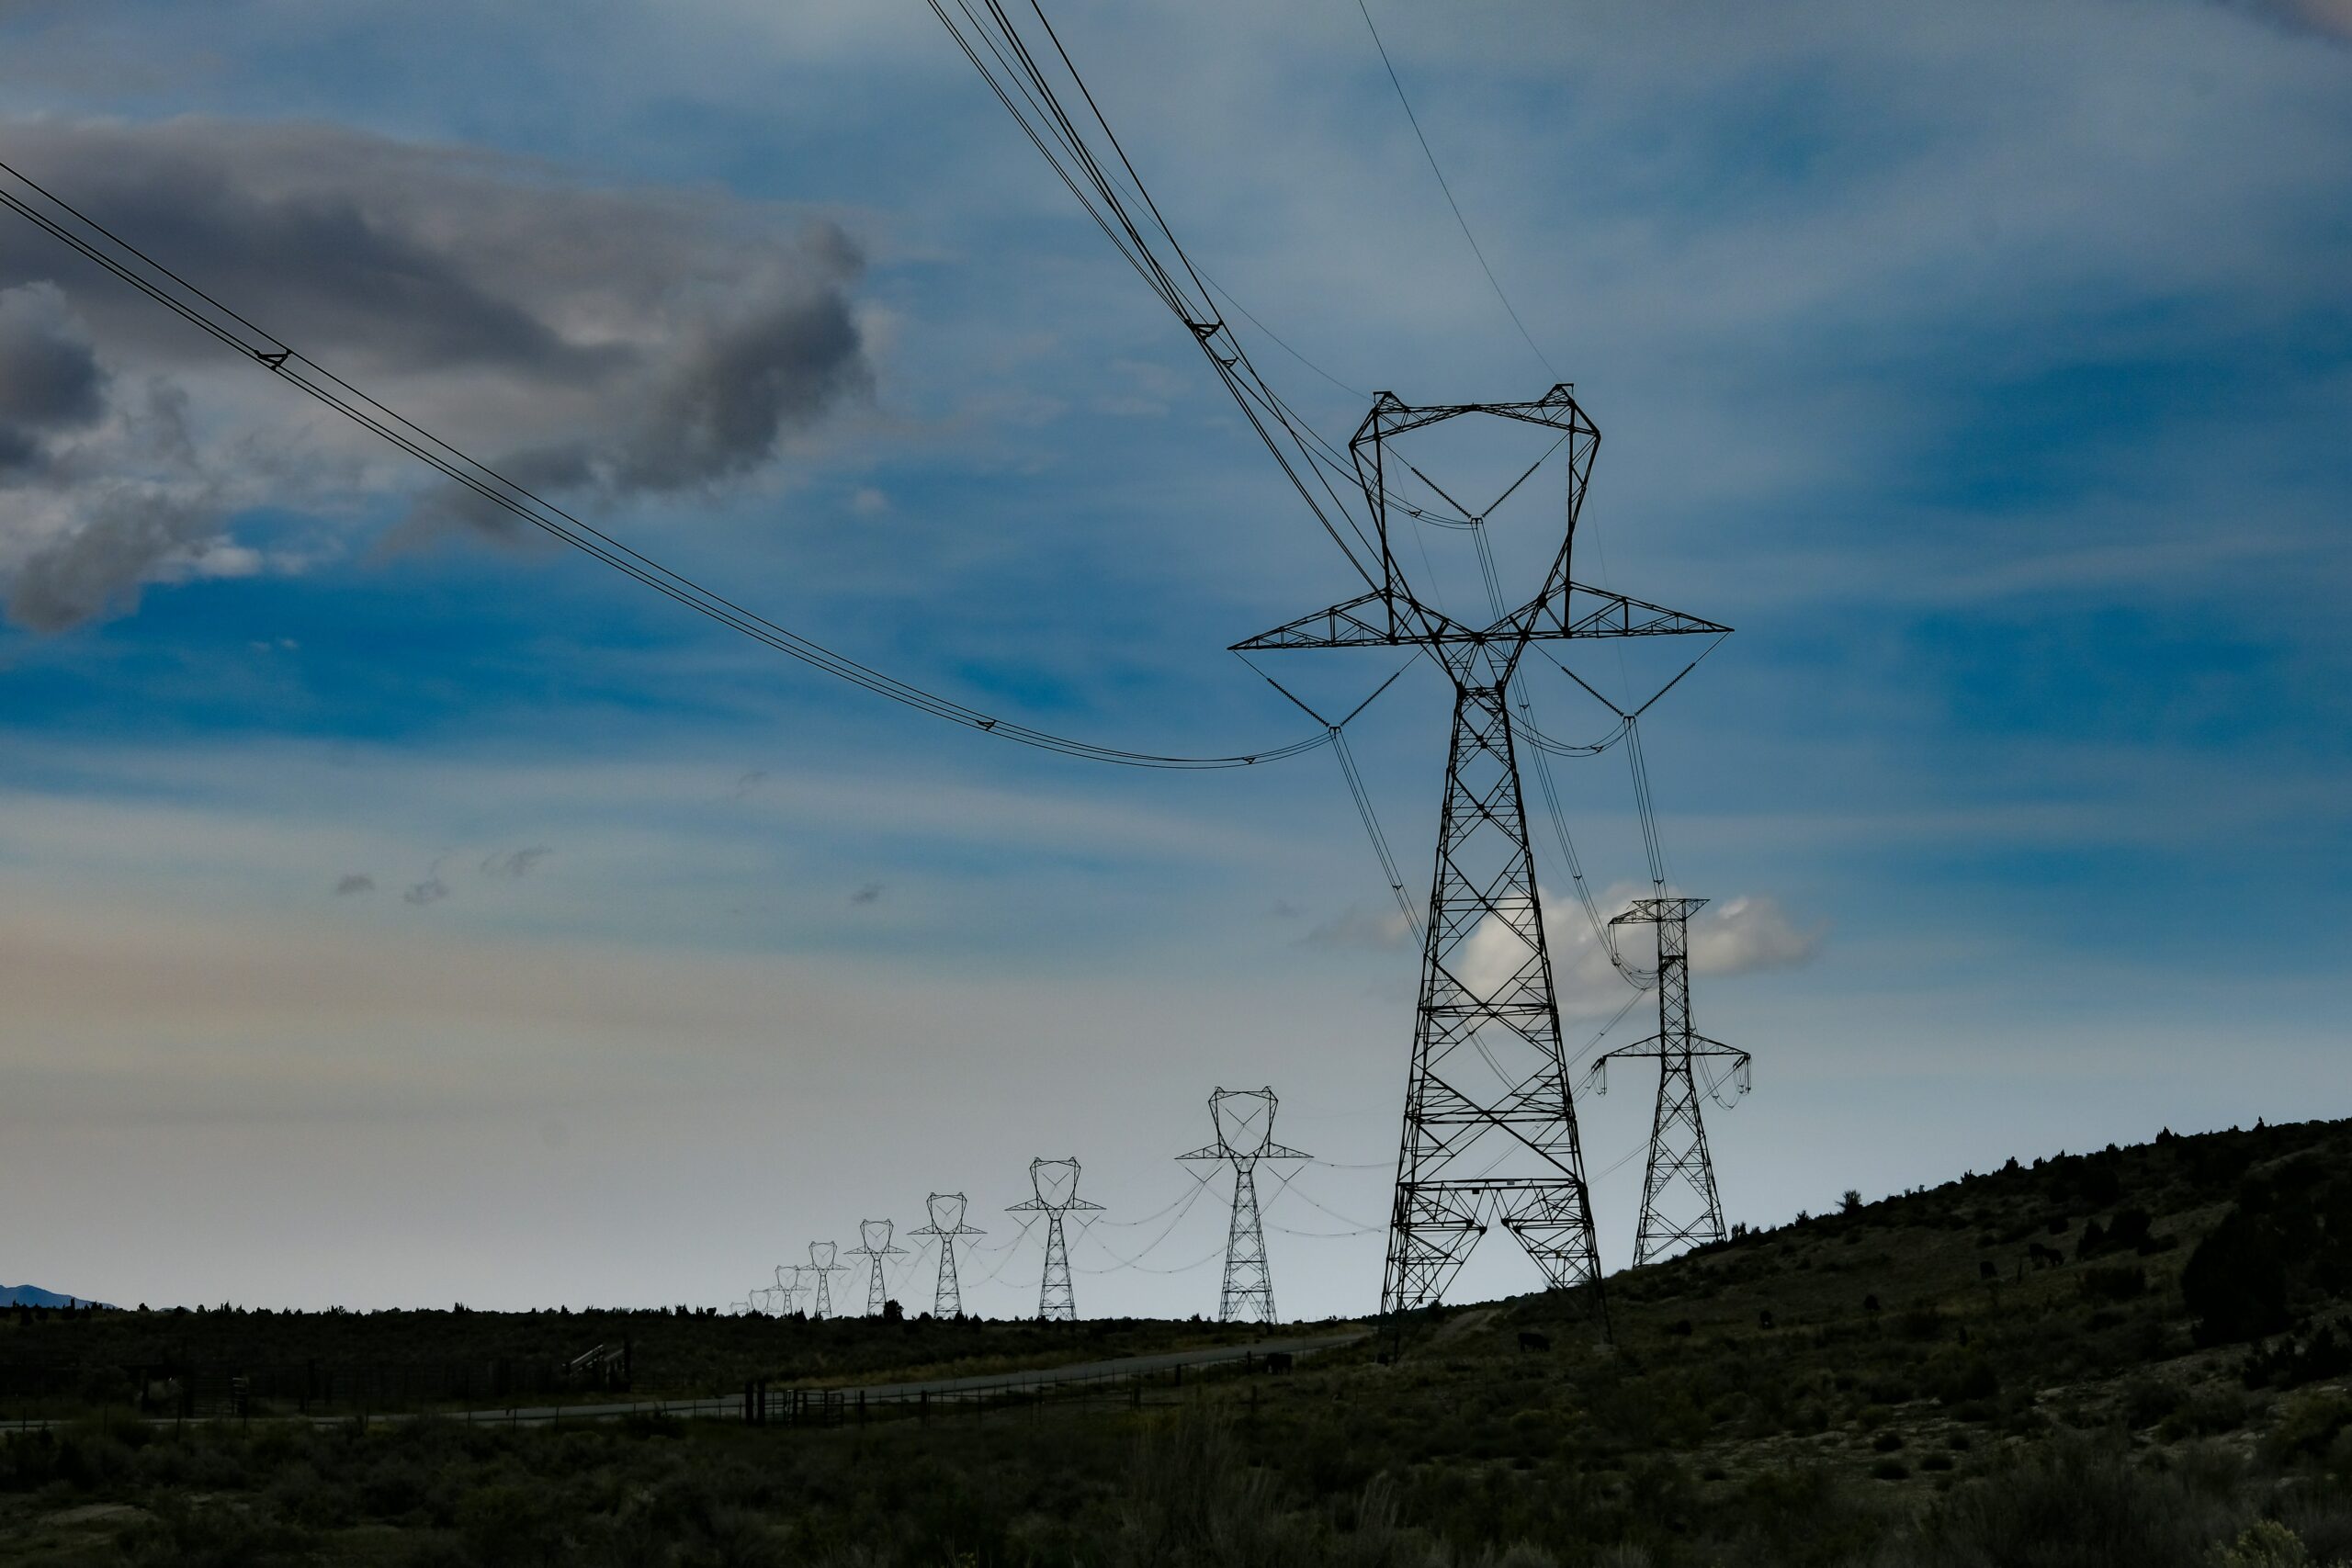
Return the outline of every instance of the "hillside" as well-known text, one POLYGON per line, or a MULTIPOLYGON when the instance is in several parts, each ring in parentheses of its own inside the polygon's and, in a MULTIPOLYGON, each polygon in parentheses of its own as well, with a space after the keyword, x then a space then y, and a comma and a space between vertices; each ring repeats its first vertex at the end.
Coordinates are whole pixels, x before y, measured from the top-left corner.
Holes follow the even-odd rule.
MULTIPOLYGON (((1773 1228, 1609 1282, 1615 1348, 1601 1349, 1581 1303, 1552 1294, 1418 1314, 1376 1342, 1303 1361, 1289 1376, 1202 1378, 1135 1408, 1125 1399, 822 1428, 653 1422, 514 1431, 449 1425, 154 1428, 112 1421, 0 1442, 0 1550, 10 1562, 571 1563, 1085 1564, 1679 1568, 1679 1564, 2271 1568, 2352 1560, 2352 1122, 2234 1131, 2038 1160, 1773 1228)), ((842 1324, 841 1361, 937 1360, 921 1334, 842 1324)), ((1202 1332, 1198 1325, 1080 1327, 1138 1344, 1202 1332)))
POLYGON ((40 1287, 28 1285, 0 1286, 0 1307, 19 1305, 61 1308, 83 1305, 86 1300, 49 1291, 40 1287))

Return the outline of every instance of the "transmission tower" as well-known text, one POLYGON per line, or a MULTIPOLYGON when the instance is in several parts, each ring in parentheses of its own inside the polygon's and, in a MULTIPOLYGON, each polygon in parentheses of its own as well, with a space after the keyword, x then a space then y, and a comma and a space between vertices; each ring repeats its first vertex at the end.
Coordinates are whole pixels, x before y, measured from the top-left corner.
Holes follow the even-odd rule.
MULTIPOLYGON (((1598 1255, 1521 793, 1509 688, 1530 645, 1562 639, 1724 633, 1727 627, 1571 581, 1570 548, 1600 434, 1563 384, 1533 402, 1409 407, 1384 391, 1349 443, 1351 458, 1378 533, 1372 591, 1236 645, 1241 652, 1294 649, 1410 648, 1428 653, 1454 686, 1452 734, 1420 967, 1420 987, 1382 1296, 1384 1313, 1438 1302, 1494 1216, 1527 1250, 1554 1289, 1592 1284, 1592 1305, 1606 1325, 1598 1255), (1567 474, 1565 534, 1536 596, 1482 627, 1455 621, 1416 594, 1391 547, 1392 479, 1403 481, 1410 448, 1388 449, 1412 432, 1468 416, 1521 422, 1556 431, 1567 474)), ((1463 512, 1472 532, 1536 469, 1531 468, 1482 513, 1463 512)))
POLYGON ((1034 1158, 1030 1168, 1035 1196, 1031 1201, 1009 1207, 1008 1213, 1038 1212, 1046 1214, 1048 1227, 1038 1316, 1042 1320, 1074 1321, 1077 1316, 1068 1256, 1064 1220, 1069 1213, 1102 1212, 1102 1206, 1076 1197, 1080 1168, 1076 1158, 1054 1159, 1034 1158))
POLYGON ((905 1256, 905 1249, 892 1246, 893 1222, 887 1220, 862 1221, 860 1226, 861 1244, 848 1254, 866 1258, 869 1261, 869 1280, 866 1313, 870 1316, 881 1316, 886 1303, 885 1259, 889 1257, 905 1256))
POLYGON ((986 1234, 981 1229, 965 1224, 967 1200, 963 1193, 930 1194, 927 1200, 929 1224, 912 1234, 938 1238, 940 1254, 934 1290, 933 1317, 943 1319, 961 1314, 960 1288, 955 1255, 956 1238, 986 1234))
POLYGON ((1273 1143, 1271 1134, 1279 1100, 1270 1087, 1256 1090, 1229 1091, 1216 1088, 1208 1101, 1217 1142, 1180 1156, 1180 1160, 1230 1162, 1234 1169, 1235 1188, 1218 1314, 1220 1323, 1246 1319, 1272 1324, 1277 1320, 1254 1180, 1254 1168, 1261 1159, 1306 1159, 1306 1154, 1273 1143))
POLYGON ((836 1244, 826 1241, 809 1243, 808 1247, 810 1262, 805 1269, 806 1275, 813 1275, 814 1302, 811 1316, 820 1319, 831 1316, 831 1303, 830 1292, 831 1273, 846 1271, 846 1266, 836 1264, 836 1244))
POLYGON ((775 1269, 775 1292, 782 1301, 781 1312, 786 1314, 797 1310, 799 1299, 806 1288, 802 1280, 803 1269, 799 1266, 777 1265, 775 1269))
POLYGON ((1658 1030, 1656 1035, 1602 1055, 1593 1068, 1606 1092, 1605 1066, 1611 1060, 1657 1058, 1660 1072, 1634 1262, 1636 1268, 1683 1247, 1724 1240, 1726 1233, 1702 1115, 1699 1062, 1728 1061, 1727 1072, 1710 1085, 1710 1092, 1729 1080, 1740 1095, 1747 1092, 1750 1055, 1693 1032, 1689 995, 1687 919, 1708 901, 1699 897, 1660 897, 1637 900, 1610 925, 1650 924, 1657 930, 1658 1030))

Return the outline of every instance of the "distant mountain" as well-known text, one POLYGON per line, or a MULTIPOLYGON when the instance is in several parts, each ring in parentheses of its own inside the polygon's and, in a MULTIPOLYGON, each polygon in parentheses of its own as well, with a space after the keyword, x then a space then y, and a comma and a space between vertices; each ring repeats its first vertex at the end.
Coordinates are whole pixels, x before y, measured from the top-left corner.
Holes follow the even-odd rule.
POLYGON ((55 1307, 94 1304, 88 1298, 71 1297, 31 1285, 0 1286, 0 1306, 20 1305, 55 1307))

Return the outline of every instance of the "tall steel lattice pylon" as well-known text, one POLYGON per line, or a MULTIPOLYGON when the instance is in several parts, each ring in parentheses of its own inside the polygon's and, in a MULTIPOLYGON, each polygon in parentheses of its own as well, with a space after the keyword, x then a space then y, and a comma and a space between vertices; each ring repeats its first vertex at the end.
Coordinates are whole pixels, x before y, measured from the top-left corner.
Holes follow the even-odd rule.
POLYGON ((1035 1197, 1029 1201, 1009 1207, 1008 1213, 1044 1213, 1047 1225, 1046 1258, 1042 1278, 1038 1317, 1042 1320, 1074 1321, 1076 1314, 1064 1224, 1067 1213, 1101 1212, 1102 1206, 1079 1199, 1076 1194, 1081 1168, 1075 1158, 1047 1159, 1034 1157, 1030 1168, 1035 1197))
POLYGON ((775 1292, 782 1301, 781 1312, 788 1314, 797 1309, 799 1299, 806 1288, 802 1280, 803 1270, 801 1266, 776 1265, 775 1269, 775 1292))
POLYGON ((1750 1055, 1694 1032, 1689 996, 1688 919, 1708 901, 1695 897, 1638 899, 1610 925, 1651 924, 1657 931, 1657 984, 1659 1026, 1657 1035, 1603 1055, 1593 1068, 1605 1093, 1605 1067, 1612 1060, 1657 1058, 1660 1073, 1634 1261, 1636 1268, 1680 1249, 1725 1239, 1726 1232, 1702 1114, 1701 1064, 1726 1061, 1729 1068, 1708 1085, 1711 1093, 1729 1081, 1741 1095, 1749 1088, 1750 1055))
POLYGON ((869 1276, 866 1313, 870 1317, 883 1314, 888 1295, 885 1278, 885 1260, 889 1257, 905 1256, 905 1249, 892 1246, 893 1223, 886 1219, 862 1221, 860 1224, 860 1246, 850 1250, 849 1255, 868 1258, 869 1276))
POLYGON ((1563 384, 1533 402, 1411 407, 1383 391, 1350 443, 1351 458, 1377 528, 1378 570, 1372 591, 1236 645, 1238 651, 1370 647, 1413 648, 1428 653, 1454 686, 1453 722, 1422 954, 1419 994, 1382 1296, 1384 1314, 1437 1303, 1494 1217, 1521 1242, 1554 1289, 1592 1285, 1595 1312, 1607 1324, 1593 1224, 1521 794, 1508 693, 1529 646, 1557 639, 1724 634, 1728 627, 1571 581, 1570 548, 1600 434, 1563 384), (1409 472, 1437 489, 1401 447, 1391 468, 1389 445, 1439 423, 1474 415, 1530 423, 1559 432, 1551 447, 1485 511, 1458 520, 1476 529, 1551 456, 1563 450, 1567 477, 1565 534, 1537 595, 1482 627, 1457 622, 1415 594, 1392 547, 1390 480, 1409 472))
POLYGON ((911 1234, 936 1237, 941 1247, 934 1289, 933 1317, 943 1319, 962 1314, 960 1286, 955 1252, 957 1238, 986 1234, 981 1229, 965 1224, 967 1200, 963 1193, 932 1193, 927 1199, 928 1224, 911 1234))
POLYGON ((813 1276, 814 1301, 810 1316, 820 1319, 832 1315, 829 1277, 834 1272, 846 1272, 846 1266, 836 1263, 836 1243, 826 1241, 808 1244, 810 1262, 806 1268, 806 1273, 813 1276))
POLYGON ((1254 1169, 1261 1160, 1306 1159, 1309 1156, 1272 1142, 1272 1130, 1279 1101, 1271 1088, 1231 1092, 1219 1087, 1208 1100, 1217 1142, 1177 1157, 1186 1161, 1227 1161, 1233 1166, 1235 1187, 1218 1312, 1219 1322, 1245 1321, 1278 1322, 1254 1179, 1254 1169))

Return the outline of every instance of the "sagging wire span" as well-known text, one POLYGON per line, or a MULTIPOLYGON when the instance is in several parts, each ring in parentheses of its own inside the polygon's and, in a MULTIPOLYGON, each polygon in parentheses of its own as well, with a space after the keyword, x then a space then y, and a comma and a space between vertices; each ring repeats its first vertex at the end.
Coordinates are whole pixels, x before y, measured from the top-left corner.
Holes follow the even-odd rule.
POLYGON ((1034 1214, 1020 1224, 1017 1233, 1008 1240, 995 1267, 988 1275, 972 1283, 983 1286, 994 1282, 1018 1254, 1021 1243, 1028 1239, 1033 1225, 1038 1222, 1034 1214))
POLYGON ((1345 728, 1371 705, 1427 651, 1419 649, 1343 717, 1334 724, 1236 649, 1233 652, 1268 684, 1311 718, 1326 726, 1333 753, 1387 885, 1407 924, 1418 942, 1423 938, 1423 926, 1415 908, 1345 737, 1345 728))
POLYGON ((1010 721, 888 674, 768 619, 596 528, 400 413, 314 361, 279 335, 240 313, 10 164, 0 161, 0 174, 31 197, 0 185, 0 203, 95 264, 311 398, 426 465, 484 501, 694 612, 827 674, 922 713, 1016 743, 1088 761, 1134 767, 1199 770, 1246 767, 1283 760, 1329 744, 1328 732, 1247 754, 1189 756, 1104 746, 1010 721))
POLYGON ((1327 1215, 1357 1229, 1351 1234, 1363 1234, 1385 1229, 1339 1213, 1321 1203, 1303 1189, 1294 1186, 1297 1178, 1305 1168, 1303 1165, 1277 1177, 1273 1197, 1278 1198, 1286 1193, 1295 1196, 1327 1215))
MULTIPOLYGON (((1194 1185, 1159 1234, 1131 1257, 1122 1256, 1098 1238, 1095 1243, 1102 1252, 1114 1260, 1110 1268, 1089 1269, 1074 1264, 1073 1269, 1080 1272, 1100 1274, 1140 1266, 1139 1261, 1165 1243, 1210 1186, 1211 1175, 1205 1173, 1193 1176, 1194 1185)), ((1091 1239, 1091 1223, 1081 1226, 1078 1240, 1091 1239)))

